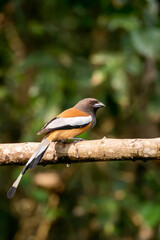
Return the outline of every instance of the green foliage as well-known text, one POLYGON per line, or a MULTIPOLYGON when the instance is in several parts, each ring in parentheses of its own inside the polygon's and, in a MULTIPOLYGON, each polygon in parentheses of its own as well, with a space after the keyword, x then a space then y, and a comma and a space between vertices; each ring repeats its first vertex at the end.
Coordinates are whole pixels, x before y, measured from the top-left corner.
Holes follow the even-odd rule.
POLYGON ((158 28, 149 28, 145 30, 143 29, 141 29, 137 31, 133 31, 133 33, 131 34, 133 45, 139 54, 140 54, 145 57, 148 57, 152 59, 156 59, 159 58, 159 54, 160 48, 159 44, 158 44, 160 40, 160 29, 158 28))
MULTIPOLYGON (((1 111, 0 124, 0 142, 40 141, 41 139, 36 134, 45 122, 54 117, 63 110, 72 106, 79 100, 85 97, 96 97, 107 105, 106 109, 98 113, 96 126, 92 131, 85 133, 83 137, 87 139, 100 138, 106 136, 122 138, 133 137, 159 137, 160 107, 160 73, 160 28, 159 2, 155 0, 139 1, 117 0, 73 1, 69 0, 57 1, 32 1, 20 0, 18 1, 1 1, 0 24, 0 107, 1 111)), ((12 167, 0 169, 0 239, 9 239, 23 240, 32 239, 94 239, 98 240, 105 239, 128 239, 155 240, 160 238, 159 233, 160 211, 159 202, 160 198, 159 165, 155 163, 140 163, 115 162, 111 163, 83 164, 74 165, 69 168, 62 166, 46 166, 45 170, 40 167, 33 171, 33 175, 27 172, 13 200, 6 200, 6 191, 21 169, 12 167), (39 188, 33 180, 37 172, 45 172, 52 171, 54 169, 59 177, 58 185, 52 187, 44 186, 39 179, 39 188)), ((48 175, 47 182, 51 181, 48 175)))

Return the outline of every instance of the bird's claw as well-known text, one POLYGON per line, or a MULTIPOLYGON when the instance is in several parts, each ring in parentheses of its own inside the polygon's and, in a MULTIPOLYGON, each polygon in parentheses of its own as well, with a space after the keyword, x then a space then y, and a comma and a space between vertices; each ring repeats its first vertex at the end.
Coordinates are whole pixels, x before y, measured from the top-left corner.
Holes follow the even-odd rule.
POLYGON ((84 141, 84 139, 82 138, 72 138, 72 140, 76 140, 72 143, 78 143, 76 142, 84 141))

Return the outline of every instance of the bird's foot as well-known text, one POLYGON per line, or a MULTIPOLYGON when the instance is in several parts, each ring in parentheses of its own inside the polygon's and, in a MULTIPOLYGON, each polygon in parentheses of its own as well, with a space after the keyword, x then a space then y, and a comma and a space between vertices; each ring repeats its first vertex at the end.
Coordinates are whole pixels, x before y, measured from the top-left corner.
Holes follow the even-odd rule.
POLYGON ((66 143, 67 142, 67 138, 66 140, 64 139, 58 139, 56 140, 55 141, 55 142, 62 143, 66 143))
POLYGON ((75 140, 74 143, 81 142, 79 141, 84 141, 84 139, 80 138, 72 138, 72 140, 75 140))

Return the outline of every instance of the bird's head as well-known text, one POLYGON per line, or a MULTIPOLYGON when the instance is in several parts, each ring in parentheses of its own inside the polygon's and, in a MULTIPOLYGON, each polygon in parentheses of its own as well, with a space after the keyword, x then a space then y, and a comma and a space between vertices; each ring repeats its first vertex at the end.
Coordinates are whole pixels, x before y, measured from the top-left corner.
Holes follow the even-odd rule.
POLYGON ((92 98, 86 98, 82 100, 77 103, 74 107, 75 108, 79 110, 83 111, 89 114, 94 113, 96 113, 97 110, 102 107, 105 107, 105 105, 101 102, 96 99, 92 98))

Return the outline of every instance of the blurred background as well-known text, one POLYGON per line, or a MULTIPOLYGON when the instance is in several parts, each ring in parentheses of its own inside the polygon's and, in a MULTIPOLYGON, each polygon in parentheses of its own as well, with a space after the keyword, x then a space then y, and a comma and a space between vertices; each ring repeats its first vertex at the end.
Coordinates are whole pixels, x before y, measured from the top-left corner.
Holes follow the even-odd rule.
MULTIPOLYGON (((46 122, 63 110, 73 106, 76 102, 86 97, 94 97, 106 104, 106 108, 98 112, 96 128, 82 136, 87 139, 98 139, 105 136, 115 138, 151 138, 160 136, 160 4, 158 0, 80 0, 41 0, 16 0, 12 1, 0 0, 0 7, 0 142, 5 143, 41 141, 41 136, 35 135, 46 122)), ((155 162, 111 162, 109 163, 94 163, 72 164, 69 169, 65 165, 39 166, 33 170, 26 173, 14 198, 9 201, 6 196, 7 191, 20 171, 22 167, 0 167, 0 240, 7 240, 61 240, 65 239, 74 240, 101 240, 105 239, 114 240, 152 240, 160 239, 160 171, 159 164, 155 162)))

